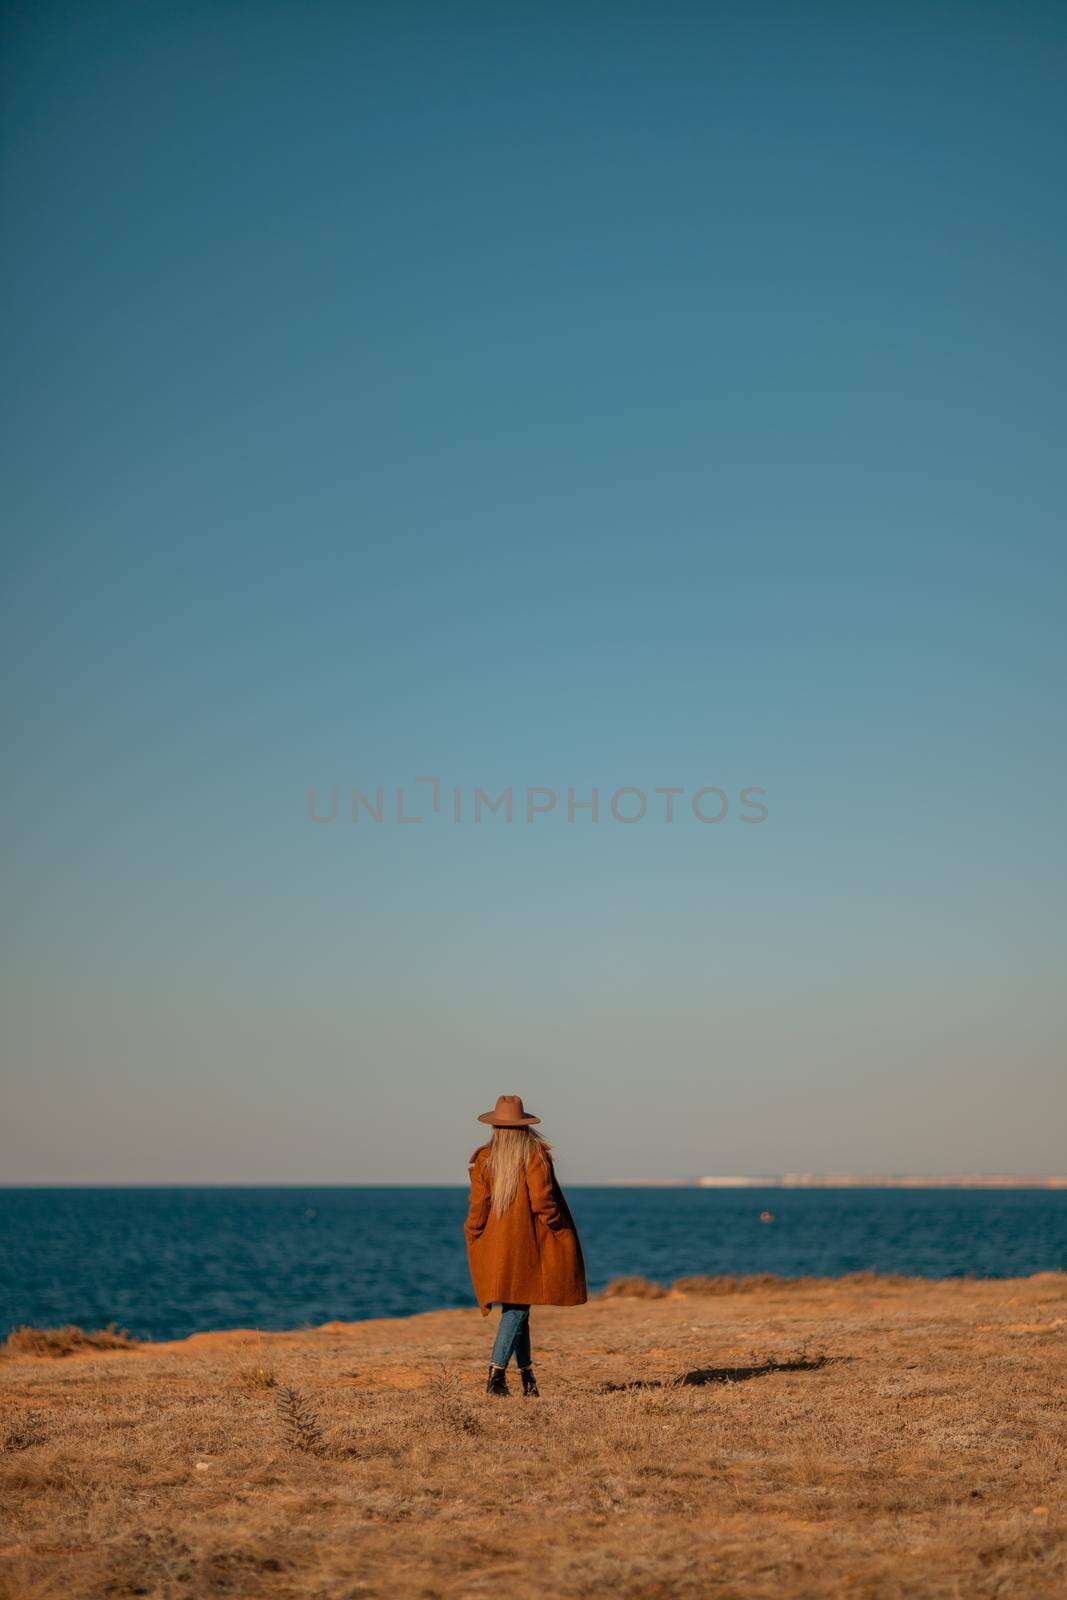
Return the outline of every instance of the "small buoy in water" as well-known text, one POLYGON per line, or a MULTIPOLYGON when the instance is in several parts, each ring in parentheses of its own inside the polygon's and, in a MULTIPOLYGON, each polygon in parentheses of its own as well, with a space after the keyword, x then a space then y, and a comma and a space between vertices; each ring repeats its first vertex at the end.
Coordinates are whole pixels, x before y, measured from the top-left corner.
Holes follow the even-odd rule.
POLYGON ((317 1213, 315 1208, 307 1208, 305 1212, 306 1219, 314 1219, 317 1213))
POLYGON ((765 1210, 760 1213, 760 1222, 766 1224, 771 1223, 775 1220, 772 1212, 765 1210))

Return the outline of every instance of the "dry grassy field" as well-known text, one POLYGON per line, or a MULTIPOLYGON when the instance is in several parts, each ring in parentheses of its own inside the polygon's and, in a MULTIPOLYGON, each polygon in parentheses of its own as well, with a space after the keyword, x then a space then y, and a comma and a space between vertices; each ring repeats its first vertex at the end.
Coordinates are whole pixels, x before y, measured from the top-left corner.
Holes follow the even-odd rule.
POLYGON ((696 1283, 661 1298, 619 1294, 574 1310, 535 1310, 534 1337, 543 1399, 494 1401, 481 1394, 491 1325, 471 1310, 281 1334, 204 1334, 178 1344, 106 1349, 62 1338, 13 1338, 0 1361, 0 1594, 7 1600, 170 1600, 400 1597, 620 1597, 624 1600, 936 1597, 940 1600, 1022 1599, 1067 1594, 1063 1372, 1067 1276, 1046 1274, 1027 1280, 968 1283, 857 1279, 818 1283, 696 1283))

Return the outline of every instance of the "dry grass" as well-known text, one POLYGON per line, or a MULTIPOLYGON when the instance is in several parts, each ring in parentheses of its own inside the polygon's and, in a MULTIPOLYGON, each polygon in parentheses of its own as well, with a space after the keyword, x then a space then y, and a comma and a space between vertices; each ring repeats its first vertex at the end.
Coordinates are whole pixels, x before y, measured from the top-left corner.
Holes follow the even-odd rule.
POLYGON ((601 1298, 610 1299, 614 1298, 659 1299, 666 1298, 669 1292, 662 1284, 639 1276, 615 1278, 601 1291, 601 1298))
POLYGON ((807 1291, 820 1285, 829 1289, 844 1287, 872 1285, 921 1288, 929 1280, 877 1274, 872 1271, 862 1271, 830 1279, 801 1277, 787 1278, 774 1274, 695 1276, 679 1278, 668 1288, 658 1282, 641 1277, 623 1277, 612 1280, 601 1292, 603 1298, 633 1298, 660 1299, 673 1292, 689 1295, 708 1295, 754 1293, 769 1289, 785 1292, 792 1290, 807 1291))
POLYGON ((0 1354, 8 1356, 30 1355, 39 1357, 60 1358, 93 1350, 132 1349, 139 1341, 111 1323, 106 1329, 88 1332, 75 1325, 68 1325, 55 1329, 38 1329, 24 1326, 14 1329, 0 1348, 0 1354))
POLYGON ((277 1376, 272 1370, 256 1362, 234 1368, 234 1381, 249 1392, 272 1389, 277 1386, 277 1376))
POLYGON ((17 1352, 0 1367, 0 1594, 7 1600, 370 1600, 479 1600, 491 1597, 644 1600, 1028 1600, 1065 1593, 1063 1379, 1067 1277, 1047 1274, 1028 1280, 987 1283, 777 1283, 645 1298, 618 1294, 583 1308, 533 1313, 541 1401, 490 1400, 481 1392, 491 1328, 474 1312, 449 1312, 282 1335, 210 1335, 172 1346, 89 1349, 62 1362, 17 1352))

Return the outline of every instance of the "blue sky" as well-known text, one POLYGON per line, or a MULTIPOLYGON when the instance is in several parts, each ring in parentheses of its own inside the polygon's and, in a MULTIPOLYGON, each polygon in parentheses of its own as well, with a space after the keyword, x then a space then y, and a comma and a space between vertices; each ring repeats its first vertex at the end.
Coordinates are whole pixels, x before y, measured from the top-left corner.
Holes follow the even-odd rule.
POLYGON ((0 1169, 8 1181, 462 1180, 478 1111, 512 1090, 541 1112, 570 1179, 795 1170, 1049 1170, 1063 1164, 1062 840, 1065 14, 1058 6, 103 4, 7 7, 4 312, 7 367, 5 1102, 0 1169), (430 772, 464 791, 553 786, 562 805, 534 823, 309 824, 306 791, 405 785, 430 772), (670 785, 766 789, 767 822, 665 825, 657 802, 638 826, 562 818, 564 792, 670 785))

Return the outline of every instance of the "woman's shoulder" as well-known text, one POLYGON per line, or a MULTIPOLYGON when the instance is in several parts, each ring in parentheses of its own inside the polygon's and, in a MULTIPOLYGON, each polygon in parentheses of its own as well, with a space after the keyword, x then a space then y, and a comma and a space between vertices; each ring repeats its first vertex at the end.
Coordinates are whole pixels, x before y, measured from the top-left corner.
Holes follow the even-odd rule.
POLYGON ((480 1162, 485 1156, 489 1149, 489 1143, 487 1142, 476 1148, 469 1159, 469 1165, 473 1166, 480 1162))

